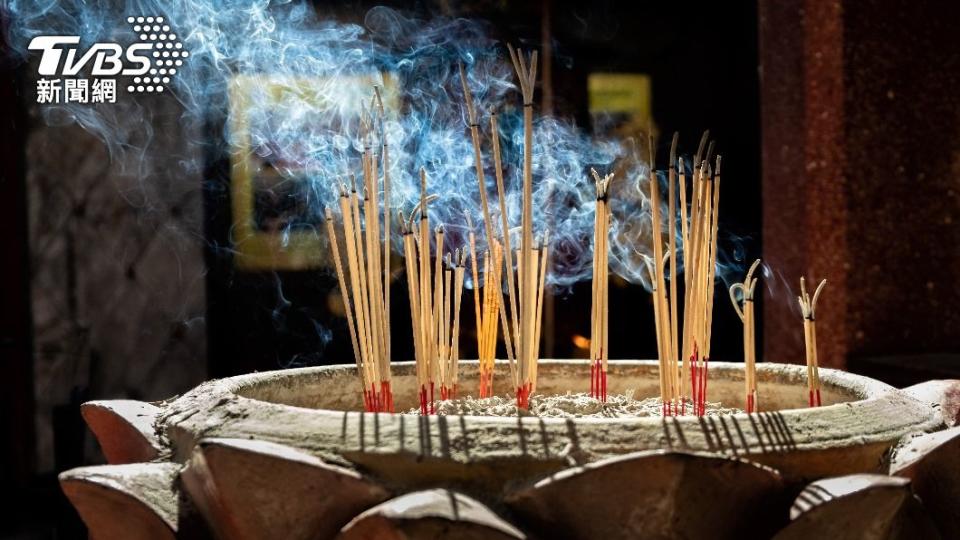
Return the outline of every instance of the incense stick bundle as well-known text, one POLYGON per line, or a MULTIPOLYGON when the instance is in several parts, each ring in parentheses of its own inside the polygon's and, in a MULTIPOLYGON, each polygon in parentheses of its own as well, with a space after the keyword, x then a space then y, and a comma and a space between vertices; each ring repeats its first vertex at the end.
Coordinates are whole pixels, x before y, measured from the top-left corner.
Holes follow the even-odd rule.
MULTIPOLYGON (((403 242, 412 324, 416 372, 421 414, 435 413, 435 386, 439 371, 438 355, 444 342, 437 337, 441 330, 439 321, 443 290, 438 283, 442 283, 441 264, 437 264, 436 272, 431 272, 430 255, 428 204, 437 197, 426 193, 426 171, 420 169, 420 200, 406 221, 400 212, 400 226, 403 242), (419 225, 413 225, 419 213, 419 225)), ((437 260, 442 259, 442 228, 436 231, 437 245, 437 260)))
MULTIPOLYGON (((495 174, 498 198, 500 205, 501 227, 501 238, 503 242, 503 250, 508 292, 510 321, 509 328, 504 319, 503 327, 508 356, 510 360, 512 369, 515 350, 512 344, 517 342, 519 338, 519 327, 515 280, 513 271, 514 263, 511 241, 503 174, 497 114, 493 111, 490 116, 490 128, 491 132, 495 174), (511 340, 511 330, 513 338, 511 340)), ((504 312, 502 292, 499 299, 501 314, 504 312)))
POLYGON ((822 280, 817 287, 812 297, 808 294, 805 283, 805 279, 801 276, 801 294, 798 298, 803 318, 806 358, 809 400, 809 407, 821 406, 821 389, 819 376, 816 337, 815 316, 818 299, 826 283, 826 279, 822 280))
POLYGON ((476 111, 464 68, 460 63, 459 69, 474 153, 474 161, 488 250, 485 255, 485 261, 493 251, 495 266, 484 265, 484 308, 480 307, 479 284, 475 240, 470 226, 471 258, 475 284, 474 289, 475 310, 477 321, 478 357, 480 361, 480 397, 492 396, 493 365, 496 349, 497 318, 499 314, 504 320, 505 341, 512 374, 516 374, 513 364, 515 352, 512 345, 517 339, 509 339, 511 329, 517 337, 519 325, 517 320, 516 300, 513 286, 512 259, 509 255, 510 242, 503 184, 503 176, 495 114, 491 115, 491 131, 493 139, 496 178, 501 211, 502 229, 501 233, 508 252, 508 267, 509 295, 511 304, 510 319, 511 324, 506 324, 506 317, 502 310, 502 292, 499 278, 494 280, 499 290, 494 294, 486 294, 490 277, 487 272, 491 270, 500 276, 502 262, 495 252, 497 243, 490 211, 482 157, 479 126, 476 111))
MULTIPOLYGON (((532 168, 533 136, 532 113, 534 88, 536 80, 537 52, 532 53, 528 62, 524 55, 508 45, 510 56, 519 79, 524 111, 524 150, 522 192, 521 242, 516 264, 517 280, 514 279, 514 261, 507 216, 503 174, 496 114, 491 114, 490 123, 497 190, 500 206, 501 230, 504 258, 500 263, 494 253, 491 268, 498 272, 501 265, 505 265, 509 304, 508 312, 499 285, 491 305, 495 310, 479 310, 495 318, 499 314, 518 406, 526 409, 530 393, 536 389, 537 366, 547 257, 546 241, 542 250, 534 248, 532 210, 532 168)), ((489 253, 498 250, 490 209, 482 161, 479 126, 465 71, 461 64, 460 73, 474 153, 474 161, 489 253)), ((488 323, 488 327, 496 331, 496 325, 488 323)), ((486 275, 483 283, 492 283, 486 275)), ((484 339, 487 347, 496 347, 484 339)), ((482 383, 484 389, 493 388, 482 383)), ((494 282, 501 284, 498 277, 494 282)))
POLYGON ((535 344, 536 302, 534 293, 536 289, 538 264, 534 252, 532 200, 533 136, 532 116, 533 112, 533 98, 538 57, 535 50, 530 57, 529 66, 523 53, 508 45, 509 53, 519 80, 523 102, 524 132, 524 148, 522 192, 521 250, 518 272, 520 279, 520 328, 518 354, 519 384, 517 388, 517 400, 519 408, 527 408, 529 396, 532 388, 535 365, 537 361, 535 344))
MULTIPOLYGON (((654 310, 659 362, 662 411, 664 415, 675 414, 679 411, 680 390, 677 366, 678 362, 674 348, 675 341, 673 323, 675 317, 672 313, 677 309, 675 286, 671 286, 671 298, 667 297, 668 291, 665 281, 666 264, 669 258, 671 269, 675 266, 676 256, 671 252, 665 253, 662 235, 660 187, 654 166, 653 141, 652 134, 648 140, 650 169, 649 176, 653 255, 653 259, 648 264, 651 282, 651 290, 654 310)), ((671 148, 671 164, 675 158, 677 137, 674 136, 671 148)), ((674 216, 669 217, 670 223, 669 234, 675 237, 674 216)), ((671 173, 668 177, 668 182, 672 185, 675 180, 675 174, 671 173)), ((675 239, 669 245, 675 249, 675 239)), ((672 194, 674 190, 670 187, 667 194, 672 194)), ((668 207, 673 207, 673 203, 668 201, 668 207)))
POLYGON ((362 204, 355 177, 351 176, 350 191, 341 183, 339 205, 342 223, 341 230, 346 256, 346 265, 343 261, 333 215, 329 208, 325 210, 326 226, 350 333, 361 382, 364 403, 366 411, 393 412, 394 408, 391 385, 389 308, 391 271, 390 266, 390 188, 388 151, 383 132, 384 113, 379 88, 375 87, 370 109, 362 112, 360 120, 360 137, 364 144, 361 159, 362 181, 362 204), (383 160, 383 211, 384 221, 381 229, 379 192, 380 186, 379 159, 374 147, 379 147, 383 160))
POLYGON ((437 319, 438 328, 437 335, 438 341, 437 345, 438 357, 437 366, 442 400, 455 399, 458 393, 459 350, 460 309, 465 271, 465 253, 457 249, 452 256, 448 253, 446 259, 446 268, 443 272, 442 290, 440 294, 442 302, 437 319))
POLYGON ((759 406, 756 375, 754 304, 754 294, 758 278, 752 277, 761 262, 758 258, 750 267, 743 282, 733 284, 729 289, 729 295, 735 309, 743 324, 744 367, 745 373, 745 412, 750 413, 757 412, 759 406), (740 294, 740 302, 737 298, 738 290, 740 294))
MULTIPOLYGON (((441 225, 434 232, 435 255, 431 269, 431 250, 429 238, 429 203, 438 197, 427 194, 427 173, 420 169, 420 200, 406 221, 400 212, 400 229, 402 234, 411 312, 417 382, 419 389, 420 410, 423 415, 436 413, 436 388, 439 382, 440 399, 453 399, 458 395, 460 313, 466 268, 465 264, 466 252, 458 249, 444 257, 445 231, 441 225), (419 225, 415 227, 414 221, 419 213, 419 225)), ((473 245, 471 234, 471 250, 473 245)))
POLYGON ((591 363, 591 396, 606 402, 607 361, 609 356, 608 337, 608 322, 609 304, 608 284, 609 270, 608 255, 609 209, 608 200, 609 186, 614 174, 609 174, 601 178, 595 169, 590 169, 595 181, 596 193, 596 205, 594 225, 594 249, 593 266, 590 355, 591 363))
POLYGON ((471 258, 471 263, 475 284, 474 288, 477 324, 478 353, 480 377, 479 394, 481 398, 493 396, 493 372, 497 341, 499 305, 501 281, 502 251, 499 243, 495 242, 493 248, 493 256, 489 251, 484 253, 483 272, 485 279, 482 302, 479 295, 478 266, 474 241, 471 234, 470 242, 471 258))
MULTIPOLYGON (((379 221, 370 217, 363 221, 358 192, 355 187, 348 193, 345 187, 341 185, 340 204, 343 236, 347 262, 345 272, 331 210, 326 210, 326 224, 351 338, 362 384, 364 404, 367 411, 393 412, 393 401, 389 363, 386 347, 389 337, 389 330, 384 316, 385 300, 381 286, 381 269, 379 264, 379 221), (366 228, 362 227, 361 223, 366 223, 366 228)), ((363 207, 367 217, 377 214, 375 199, 366 196, 363 207)), ((374 171, 368 162, 364 167, 368 192, 372 188, 374 171)))
POLYGON ((705 132, 694 160, 691 197, 688 206, 685 194, 686 175, 680 163, 681 225, 684 241, 684 275, 685 289, 682 357, 685 359, 680 380, 681 406, 683 412, 688 398, 692 401, 694 415, 705 414, 709 365, 716 262, 721 157, 717 155, 716 168, 711 170, 709 163, 713 150, 713 142, 708 144, 705 132), (686 381, 690 381, 690 391, 686 390, 686 381), (703 152, 705 144, 707 148, 705 156, 703 152))

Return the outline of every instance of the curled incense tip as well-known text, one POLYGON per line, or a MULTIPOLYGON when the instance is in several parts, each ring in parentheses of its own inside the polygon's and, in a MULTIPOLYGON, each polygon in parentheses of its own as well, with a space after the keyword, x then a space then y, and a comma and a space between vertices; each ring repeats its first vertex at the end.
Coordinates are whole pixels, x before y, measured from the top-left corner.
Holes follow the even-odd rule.
POLYGON ((702 135, 699 143, 697 151, 694 158, 694 167, 699 168, 701 163, 701 159, 703 155, 704 150, 709 139, 709 130, 706 130, 702 135))
POLYGON ((710 141, 707 147, 707 150, 703 160, 704 164, 708 164, 712 158, 715 147, 715 141, 710 141))
MULTIPOLYGON (((381 118, 384 116, 384 110, 380 86, 375 84, 373 87, 374 92, 378 111, 381 118)), ((386 142, 383 143, 386 145, 386 142)))

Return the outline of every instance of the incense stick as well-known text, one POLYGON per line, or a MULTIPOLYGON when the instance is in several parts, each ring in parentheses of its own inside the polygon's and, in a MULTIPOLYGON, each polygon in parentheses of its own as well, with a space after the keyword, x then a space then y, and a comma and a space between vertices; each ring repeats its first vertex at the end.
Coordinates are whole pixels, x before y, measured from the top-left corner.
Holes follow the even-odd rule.
POLYGON ((609 302, 608 287, 609 266, 608 259, 609 209, 608 201, 609 187, 614 174, 607 174, 602 179, 595 169, 590 169, 595 182, 596 196, 594 227, 594 244, 591 325, 590 357, 591 367, 591 396, 606 401, 605 391, 607 374, 607 360, 609 355, 608 336, 608 306, 609 302))
POLYGON ((501 218, 501 230, 505 260, 511 323, 510 327, 504 326, 504 332, 508 333, 512 330, 514 336, 519 336, 519 328, 517 302, 515 290, 516 286, 513 273, 514 263, 512 250, 505 192, 497 114, 493 111, 490 116, 490 125, 494 162, 494 167, 501 218))
POLYGON ((662 234, 659 184, 655 168, 653 136, 648 135, 649 163, 649 180, 653 254, 651 280, 658 349, 658 361, 659 369, 663 374, 662 379, 661 400, 666 414, 675 414, 678 409, 679 399, 676 377, 675 363, 671 360, 673 342, 671 320, 671 310, 675 307, 669 304, 664 278, 665 258, 662 234))
POLYGON ((380 233, 376 195, 377 174, 371 152, 365 150, 362 160, 364 180, 364 202, 361 208, 355 180, 352 176, 349 194, 345 186, 340 186, 339 205, 342 223, 342 233, 346 254, 346 266, 342 258, 332 212, 325 209, 326 226, 348 322, 348 326, 361 380, 362 394, 365 411, 393 412, 390 368, 386 350, 389 334, 384 313, 385 299, 380 280, 380 233), (367 220, 360 218, 365 213, 367 220))
POLYGON ((816 310, 819 297, 826 284, 826 279, 822 280, 817 287, 812 297, 808 294, 805 283, 805 279, 801 276, 801 294, 798 298, 803 318, 806 356, 809 406, 813 407, 821 405, 821 391, 819 375, 816 339, 816 310))
POLYGON ((731 285, 729 289, 730 298, 734 308, 743 323, 743 334, 745 385, 745 412, 750 413, 757 412, 759 408, 756 372, 754 321, 754 296, 757 279, 753 275, 761 262, 758 258, 750 267, 743 282, 731 285), (741 298, 737 299, 738 290, 741 298))
POLYGON ((517 389, 517 403, 520 408, 526 408, 532 384, 533 366, 536 362, 534 341, 536 316, 535 298, 532 294, 535 289, 537 264, 534 258, 532 213, 532 139, 533 133, 532 120, 533 98, 537 65, 537 51, 533 51, 530 57, 529 67, 522 51, 518 51, 508 44, 508 49, 516 72, 518 76, 523 101, 524 133, 521 239, 520 276, 520 324, 519 345, 520 358, 518 364, 520 375, 520 384, 517 389))
POLYGON ((385 361, 388 366, 391 359, 391 341, 390 306, 392 273, 391 262, 391 237, 392 233, 391 208, 391 186, 390 175, 389 146, 383 126, 385 116, 380 87, 375 85, 374 89, 379 117, 379 136, 381 143, 381 148, 383 164, 383 224, 384 228, 383 235, 383 290, 384 318, 386 342, 385 361))
POLYGON ((669 158, 668 187, 669 249, 670 277, 669 303, 670 315, 670 361, 671 379, 673 383, 675 396, 682 401, 682 391, 678 373, 679 351, 679 337, 677 291, 677 269, 679 258, 677 253, 676 232, 676 200, 675 185, 677 172, 675 168, 677 147, 679 139, 679 133, 675 132, 671 144, 669 158))

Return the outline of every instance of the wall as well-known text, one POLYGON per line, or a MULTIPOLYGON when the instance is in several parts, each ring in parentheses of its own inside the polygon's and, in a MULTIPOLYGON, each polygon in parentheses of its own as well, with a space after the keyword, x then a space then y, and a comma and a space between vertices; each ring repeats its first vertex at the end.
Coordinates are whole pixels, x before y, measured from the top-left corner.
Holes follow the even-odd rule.
MULTIPOLYGON (((56 114, 40 118, 36 105, 31 112, 32 129, 27 139, 27 179, 35 361, 36 424, 39 471, 54 468, 54 421, 58 423, 57 460, 61 466, 73 461, 70 437, 83 437, 75 405, 84 400, 124 398, 157 400, 185 391, 206 377, 205 302, 201 178, 195 167, 196 153, 186 143, 199 135, 179 121, 179 106, 173 98, 152 96, 144 106, 150 110, 153 118, 126 117, 131 145, 111 149, 95 136, 56 114)), ((97 451, 87 436, 87 459, 97 451)), ((116 103, 117 113, 122 116, 131 112, 116 103)))
POLYGON ((960 5, 946 2, 818 1, 793 0, 760 2, 760 37, 763 162, 763 241, 765 261, 779 273, 764 307, 766 359, 803 362, 802 324, 795 300, 800 276, 829 279, 818 314, 821 365, 844 368, 851 359, 876 356, 956 353, 960 325, 960 289, 955 284, 960 272, 960 231, 955 222, 960 216, 960 145, 957 128, 960 112, 960 59, 955 32, 960 19, 960 5))

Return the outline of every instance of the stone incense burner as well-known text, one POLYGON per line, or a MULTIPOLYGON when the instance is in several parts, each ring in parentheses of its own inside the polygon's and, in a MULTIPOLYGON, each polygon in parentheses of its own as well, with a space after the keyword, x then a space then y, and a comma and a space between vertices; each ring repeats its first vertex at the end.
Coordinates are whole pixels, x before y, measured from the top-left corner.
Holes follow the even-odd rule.
MULTIPOLYGON (((901 391, 871 379, 829 369, 821 370, 823 407, 808 409, 804 366, 759 363, 760 413, 701 417, 578 419, 523 417, 433 416, 363 413, 353 365, 321 367, 259 373, 208 382, 177 398, 154 404, 126 401, 89 402, 83 409, 110 465, 74 469, 60 476, 63 487, 96 538, 435 538, 593 538, 769 537, 778 531, 782 535, 823 513, 834 499, 847 501, 866 490, 910 495, 900 498, 913 504, 909 486, 868 485, 827 499, 791 519, 790 502, 807 482, 841 475, 888 473, 892 448, 907 438, 955 425, 957 383, 936 381, 901 391)), ((610 361, 609 393, 636 390, 641 397, 658 395, 656 361, 610 361)), ((549 360, 540 362, 538 393, 584 392, 590 367, 585 361, 549 360)), ((716 362, 710 367, 710 400, 743 408, 743 365, 716 362)), ((398 411, 418 405, 412 363, 393 364, 393 387, 398 411)), ((464 362, 460 374, 461 394, 476 394, 477 363, 464 362)), ((919 515, 902 501, 891 515, 919 515)), ((507 366, 498 364, 497 381, 504 388, 507 366)))

